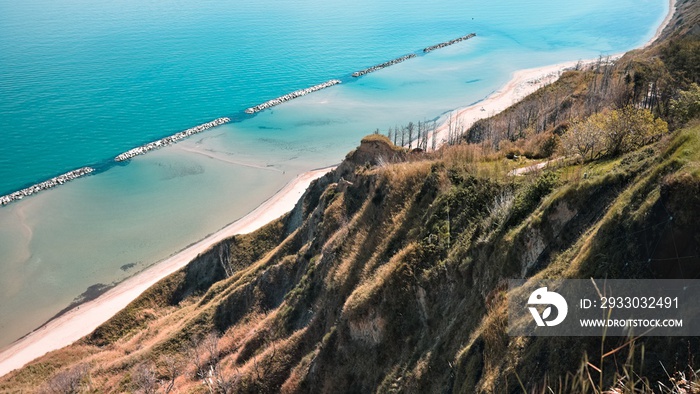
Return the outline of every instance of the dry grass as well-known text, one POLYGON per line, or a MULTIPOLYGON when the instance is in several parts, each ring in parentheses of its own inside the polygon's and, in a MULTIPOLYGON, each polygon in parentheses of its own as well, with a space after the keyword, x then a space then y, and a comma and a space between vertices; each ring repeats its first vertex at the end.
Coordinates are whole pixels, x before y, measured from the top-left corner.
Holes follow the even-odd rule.
POLYGON ((415 243, 411 243, 391 258, 391 260, 377 269, 371 276, 361 282, 350 295, 347 299, 343 307, 343 316, 354 316, 360 314, 366 308, 373 296, 377 294, 384 286, 385 283, 391 275, 395 273, 397 267, 405 261, 407 256, 415 251, 417 246, 415 243))
POLYGON ((303 391, 303 383, 309 372, 309 370, 318 354, 318 350, 316 350, 303 357, 301 361, 292 369, 288 378, 282 385, 279 391, 284 394, 289 394, 303 391))
POLYGON ((361 139, 361 143, 382 143, 387 145, 396 151, 403 151, 405 150, 401 147, 394 145, 392 141, 386 136, 382 134, 371 134, 366 136, 361 139))
MULTIPOLYGON (((283 241, 225 279, 173 306, 144 302, 132 315, 144 322, 142 329, 126 333, 101 349, 83 344, 56 352, 10 377, 12 383, 26 391, 48 380, 78 375, 79 386, 105 392, 130 392, 153 384, 154 374, 161 382, 168 373, 168 357, 184 352, 187 365, 174 381, 180 391, 203 392, 213 387, 252 392, 307 391, 311 380, 327 391, 369 391, 378 387, 389 390, 433 391, 467 375, 471 385, 487 392, 499 392, 528 361, 534 340, 508 338, 506 331, 507 307, 499 286, 503 278, 520 273, 521 257, 535 249, 522 242, 526 229, 535 227, 544 238, 544 228, 572 226, 577 236, 546 261, 538 276, 578 276, 592 258, 602 225, 639 195, 658 180, 665 187, 681 187, 696 181, 689 173, 661 177, 654 168, 629 174, 629 185, 614 191, 615 203, 588 224, 569 223, 569 216, 558 224, 555 203, 583 204, 588 186, 608 186, 608 173, 623 165, 625 159, 559 168, 565 187, 558 183, 523 214, 522 221, 507 227, 517 194, 545 175, 533 174, 515 179, 506 175, 514 163, 483 147, 460 145, 404 162, 377 167, 363 166, 340 188, 337 183, 315 190, 317 202, 309 204, 306 222, 283 241), (430 242, 444 227, 452 243, 430 242), (459 369, 482 364, 483 374, 459 369), (73 373, 82 364, 89 365, 87 374, 73 373), (220 338, 214 327, 224 331, 220 338), (581 180, 583 171, 591 174, 581 180)), ((580 369, 559 379, 565 366, 547 364, 556 380, 534 388, 534 392, 582 392, 639 393, 653 388, 643 377, 638 355, 645 350, 632 341, 593 361, 585 359, 580 369), (612 369, 610 359, 623 359, 612 369)), ((668 141, 664 159, 687 166, 697 161, 696 138, 690 135, 680 142, 668 141)), ((664 384, 670 394, 695 389, 698 374, 690 368, 664 384)), ((635 207, 640 216, 651 209, 659 194, 657 190, 635 207)), ((554 360, 575 354, 564 349, 554 360)))

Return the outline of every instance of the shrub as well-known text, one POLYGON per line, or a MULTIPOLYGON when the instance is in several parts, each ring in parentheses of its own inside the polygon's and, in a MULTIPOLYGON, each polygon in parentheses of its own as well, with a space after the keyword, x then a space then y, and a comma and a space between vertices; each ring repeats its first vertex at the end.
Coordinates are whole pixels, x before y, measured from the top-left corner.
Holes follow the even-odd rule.
POLYGON ((568 156, 578 155, 585 160, 593 160, 601 156, 605 147, 604 114, 595 114, 584 120, 578 120, 573 123, 566 133, 561 136, 561 144, 564 154, 568 156))
POLYGON ((700 116, 700 86, 694 82, 688 90, 679 92, 679 98, 671 101, 671 112, 674 120, 680 124, 684 124, 696 117, 700 116))
POLYGON ((525 217, 537 207, 542 199, 552 191, 558 182, 558 176, 552 172, 545 172, 528 185, 517 195, 513 204, 513 208, 512 213, 508 222, 509 225, 515 225, 522 221, 525 217))
POLYGON ((615 156, 638 148, 652 142, 668 131, 668 124, 660 118, 655 118, 648 109, 642 109, 631 106, 627 106, 621 109, 595 114, 584 120, 575 121, 572 126, 562 137, 562 147, 565 154, 569 156, 578 155, 585 160, 594 160, 604 155, 615 156))

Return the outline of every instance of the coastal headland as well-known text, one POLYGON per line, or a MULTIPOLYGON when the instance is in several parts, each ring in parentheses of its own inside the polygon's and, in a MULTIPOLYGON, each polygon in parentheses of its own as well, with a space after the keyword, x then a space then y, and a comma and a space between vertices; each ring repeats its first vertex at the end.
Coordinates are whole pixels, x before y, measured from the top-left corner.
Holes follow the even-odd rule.
MULTIPOLYGON (((292 209, 295 204, 311 182, 331 171, 334 167, 330 167, 303 173, 256 209, 244 217, 215 233, 119 284, 96 299, 82 305, 49 322, 0 352, 0 377, 51 351, 68 345, 91 332, 111 317, 153 284, 188 264, 198 254, 225 238, 237 234, 251 232, 292 209)), ((578 62, 568 62, 514 73, 513 79, 502 88, 478 104, 460 109, 460 116, 468 117, 477 114, 485 116, 505 109, 518 97, 522 97, 529 90, 533 91, 545 81, 535 82, 540 77, 557 78, 562 71, 578 62)), ((669 15, 658 29, 657 33, 649 42, 654 42, 668 23, 675 9, 674 0, 670 0, 669 15)), ((459 41, 452 41, 423 49, 427 53, 459 41)), ((446 132, 445 124, 435 132, 446 132)), ((271 102, 269 101, 245 111, 251 110, 271 102)), ((461 41, 470 38, 469 35, 456 40, 461 41)), ((280 103, 279 102, 260 109, 258 111, 280 103)))

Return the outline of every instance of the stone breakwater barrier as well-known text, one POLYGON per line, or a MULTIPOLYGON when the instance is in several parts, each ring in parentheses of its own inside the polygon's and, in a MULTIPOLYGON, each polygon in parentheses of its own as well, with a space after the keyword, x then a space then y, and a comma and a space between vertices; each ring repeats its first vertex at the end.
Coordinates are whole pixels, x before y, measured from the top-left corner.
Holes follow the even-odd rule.
MULTIPOLYGON (((221 117, 209 122, 196 126, 161 139, 132 149, 113 158, 117 162, 126 161, 136 156, 144 154, 156 149, 173 144, 185 138, 231 121, 229 117, 221 117)), ((7 195, 0 196, 0 207, 12 202, 67 182, 95 171, 93 167, 83 167, 7 195)), ((334 79, 308 88, 295 91, 246 109, 245 113, 252 114, 316 91, 340 84, 341 80, 334 79)), ((418 56, 413 53, 352 73, 352 77, 358 77, 402 62, 418 56)), ((475 32, 465 36, 425 48, 422 52, 427 53, 475 37, 475 32)))
POLYGON ((459 42, 470 39, 476 36, 476 33, 470 33, 470 34, 445 42, 431 46, 428 47, 423 49, 423 52, 426 53, 448 46, 452 45, 459 42))
POLYGON ((94 171, 94 169, 90 167, 82 167, 82 168, 75 170, 69 172, 50 179, 13 193, 0 197, 0 205, 5 205, 17 200, 21 200, 23 198, 47 189, 49 189, 88 174, 94 171))
POLYGON ((410 54, 379 64, 353 73, 351 77, 359 77, 372 72, 394 65, 402 62, 411 58, 416 57, 416 54, 410 54))
POLYGON ((188 129, 156 141, 134 148, 115 157, 115 161, 120 162, 162 147, 170 145, 190 136, 229 122, 231 118, 223 117, 188 129))
POLYGON ((246 109, 244 113, 252 114, 274 106, 294 99, 325 88, 341 83, 341 80, 333 79, 318 85, 313 86, 308 88, 295 91, 271 100, 265 102, 261 104, 246 109))

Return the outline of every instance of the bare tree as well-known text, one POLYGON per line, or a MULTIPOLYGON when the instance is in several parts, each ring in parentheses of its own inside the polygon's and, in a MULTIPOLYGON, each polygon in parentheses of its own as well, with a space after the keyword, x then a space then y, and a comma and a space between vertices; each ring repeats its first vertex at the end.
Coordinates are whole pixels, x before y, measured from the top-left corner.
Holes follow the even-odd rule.
MULTIPOLYGON (((428 137, 429 137, 428 133, 427 122, 425 121, 424 120, 422 129, 423 129, 422 149, 426 151, 428 150, 428 137)), ((420 121, 419 124, 420 126, 420 121)))
POLYGON ((219 393, 223 394, 232 393, 240 380, 241 376, 236 367, 236 373, 228 374, 224 373, 221 364, 217 364, 215 365, 211 365, 209 370, 208 377, 204 380, 204 384, 210 393, 219 393))
POLYGON ((160 358, 160 364, 163 371, 162 375, 168 379, 162 382, 163 386, 164 386, 163 391, 166 394, 170 393, 174 389, 175 385, 175 380, 182 374, 184 366, 182 358, 171 355, 165 355, 160 358))
POLYGON ((47 393, 66 394, 79 393, 84 380, 88 374, 89 368, 87 364, 80 364, 70 369, 62 371, 53 376, 47 383, 45 387, 42 391, 47 393))
POLYGON ((159 385, 154 366, 151 363, 143 362, 138 364, 132 369, 131 376, 135 391, 146 394, 156 394, 159 385))
POLYGON ((194 365, 195 369, 195 374, 198 379, 203 379, 206 375, 207 371, 207 367, 205 357, 201 343, 202 342, 201 338, 191 338, 188 346, 185 346, 185 353, 189 361, 194 365))
POLYGON ((219 393, 224 394, 233 392, 241 376, 237 369, 235 373, 229 374, 225 373, 222 364, 221 366, 220 352, 218 348, 219 336, 213 331, 205 336, 192 341, 187 352, 188 356, 194 365, 198 377, 209 393, 219 393))
POLYGON ((408 139, 409 149, 411 149, 412 148, 413 134, 415 127, 413 123, 414 122, 409 122, 406 128, 408 135, 408 139))

